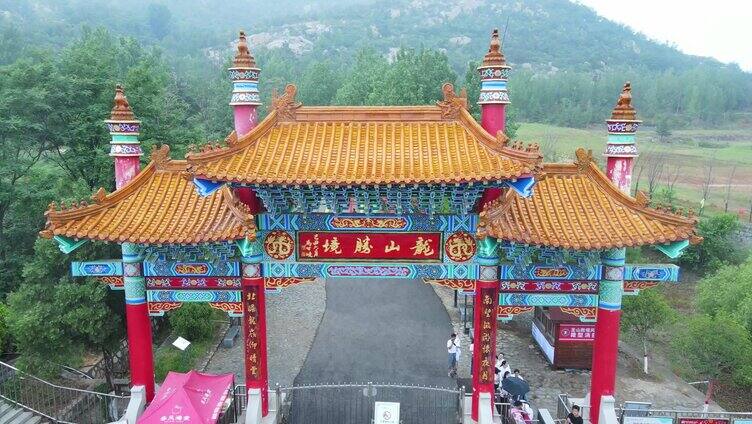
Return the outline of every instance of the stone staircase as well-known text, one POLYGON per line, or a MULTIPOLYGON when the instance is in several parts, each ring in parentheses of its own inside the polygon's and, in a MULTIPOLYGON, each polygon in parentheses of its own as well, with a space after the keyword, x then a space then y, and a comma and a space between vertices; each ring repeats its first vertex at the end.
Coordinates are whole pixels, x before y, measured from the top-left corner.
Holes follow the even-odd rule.
POLYGON ((45 418, 23 409, 15 405, 3 400, 0 400, 0 424, 49 424, 51 422, 45 418))

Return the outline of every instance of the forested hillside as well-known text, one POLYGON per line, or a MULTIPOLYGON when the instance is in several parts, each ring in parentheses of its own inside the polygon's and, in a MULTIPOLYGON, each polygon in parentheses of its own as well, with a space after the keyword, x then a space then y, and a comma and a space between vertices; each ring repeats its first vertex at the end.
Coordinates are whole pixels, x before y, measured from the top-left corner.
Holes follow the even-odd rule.
POLYGON ((122 2, 71 0, 55 1, 25 0, 0 2, 0 64, 11 62, 35 48, 62 48, 80 34, 82 25, 107 27, 115 35, 132 37, 142 45, 159 47, 178 78, 196 85, 206 80, 207 65, 215 73, 221 68, 239 28, 248 30, 253 51, 263 68, 263 81, 278 86, 287 81, 312 82, 312 75, 332 74, 336 80, 323 84, 323 100, 332 99, 350 70, 354 58, 364 47, 391 60, 400 48, 431 49, 443 53, 454 72, 462 78, 470 62, 478 60, 487 47, 489 30, 499 26, 504 33, 504 50, 514 70, 510 86, 518 119, 579 127, 602 121, 624 79, 632 80, 641 116, 650 120, 670 120, 672 126, 715 125, 735 119, 752 107, 752 76, 733 65, 725 65, 709 58, 685 55, 671 47, 651 41, 625 27, 597 16, 591 9, 565 0, 492 1, 488 0, 406 0, 390 1, 364 0, 343 2, 290 0, 274 1, 240 1, 229 4, 206 0, 171 2, 140 0, 122 2))

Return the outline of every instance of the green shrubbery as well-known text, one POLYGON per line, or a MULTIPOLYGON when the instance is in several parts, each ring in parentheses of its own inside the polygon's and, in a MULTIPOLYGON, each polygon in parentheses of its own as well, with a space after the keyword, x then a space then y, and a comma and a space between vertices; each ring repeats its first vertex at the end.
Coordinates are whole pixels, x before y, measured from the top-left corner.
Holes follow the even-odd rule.
POLYGON ((174 335, 182 337, 192 342, 196 342, 211 339, 214 328, 214 312, 207 304, 197 303, 185 303, 182 307, 170 313, 168 317, 174 335))
POLYGON ((746 258, 747 252, 740 248, 738 244, 733 238, 734 234, 739 230, 740 224, 737 217, 731 214, 722 214, 701 221, 698 226, 698 232, 704 239, 702 243, 688 247, 680 259, 681 265, 704 275, 711 274, 727 264, 738 265, 746 258))

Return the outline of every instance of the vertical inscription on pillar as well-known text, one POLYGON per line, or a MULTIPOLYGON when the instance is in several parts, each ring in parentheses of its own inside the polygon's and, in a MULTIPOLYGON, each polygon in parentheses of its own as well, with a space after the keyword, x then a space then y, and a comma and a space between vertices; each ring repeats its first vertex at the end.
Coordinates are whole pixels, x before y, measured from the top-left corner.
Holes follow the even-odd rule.
POLYGON ((480 309, 481 313, 480 320, 480 331, 478 332, 479 338, 477 343, 481 351, 481 366, 479 376, 479 384, 493 384, 494 380, 494 372, 493 368, 494 364, 496 332, 496 312, 497 304, 496 299, 498 292, 492 288, 480 288, 480 309))
POLYGON ((263 289, 263 285, 248 285, 244 287, 244 304, 245 314, 244 318, 246 353, 246 377, 255 380, 260 379, 261 352, 260 351, 261 345, 259 337, 260 336, 259 319, 259 291, 263 289))

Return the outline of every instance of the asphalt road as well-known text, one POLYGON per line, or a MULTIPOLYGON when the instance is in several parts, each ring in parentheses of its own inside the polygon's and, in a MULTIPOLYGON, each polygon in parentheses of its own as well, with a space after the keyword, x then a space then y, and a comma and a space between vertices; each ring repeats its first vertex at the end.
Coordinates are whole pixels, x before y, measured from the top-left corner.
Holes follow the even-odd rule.
MULTIPOLYGON (((351 279, 334 279, 326 281, 326 309, 311 348, 300 372, 295 380, 295 385, 354 383, 389 383, 456 388, 456 381, 447 377, 447 358, 445 344, 452 330, 447 312, 432 287, 417 280, 351 279)), ((317 390, 300 390, 293 395, 293 422, 315 423, 360 422, 373 412, 373 400, 401 401, 404 417, 432 404, 432 413, 420 412, 422 416, 447 413, 448 417, 453 413, 452 394, 390 389, 383 388, 374 396, 364 397, 361 389, 317 390)), ((435 415, 428 422, 445 422, 435 415)), ((404 423, 424 420, 403 419, 404 423)), ((468 360, 466 348, 462 360, 468 360)))

